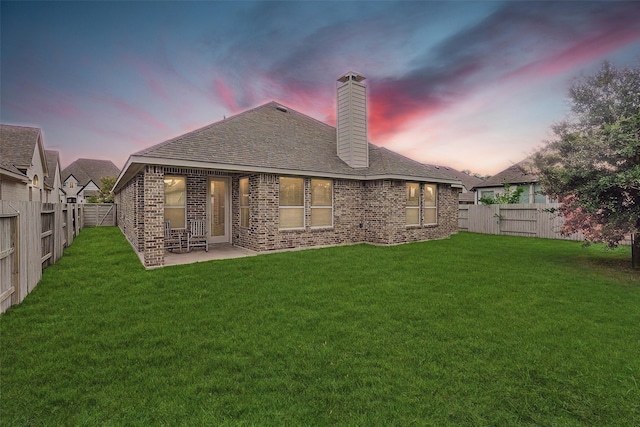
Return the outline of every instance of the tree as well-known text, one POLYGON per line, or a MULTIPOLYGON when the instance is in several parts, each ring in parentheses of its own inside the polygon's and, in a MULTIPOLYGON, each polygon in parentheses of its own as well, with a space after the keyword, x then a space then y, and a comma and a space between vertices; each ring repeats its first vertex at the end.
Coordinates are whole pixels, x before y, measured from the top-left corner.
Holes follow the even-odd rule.
POLYGON ((515 204, 519 203, 521 195, 524 191, 524 187, 518 187, 513 191, 510 190, 510 184, 505 184, 504 187, 505 191, 504 192, 493 197, 483 197, 479 199, 480 202, 487 205, 494 204, 515 204))
POLYGON ((555 136, 533 157, 544 192, 563 202, 558 213, 565 218, 562 234, 571 234, 581 230, 588 242, 604 242, 610 247, 616 247, 625 235, 632 234, 632 266, 640 269, 640 67, 616 69, 606 62, 593 76, 582 76, 571 85, 568 94, 572 115, 552 127, 555 136))
POLYGON ((116 177, 102 177, 101 182, 100 188, 97 195, 88 197, 88 201, 91 203, 114 203, 114 197, 111 191, 116 181, 116 177))

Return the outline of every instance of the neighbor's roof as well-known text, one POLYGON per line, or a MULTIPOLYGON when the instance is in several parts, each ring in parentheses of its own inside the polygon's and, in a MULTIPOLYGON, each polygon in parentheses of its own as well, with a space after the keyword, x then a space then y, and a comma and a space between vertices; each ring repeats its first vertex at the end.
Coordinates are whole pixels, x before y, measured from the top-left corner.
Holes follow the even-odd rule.
POLYGON ((88 159, 80 158, 73 162, 62 171, 62 182, 66 181, 69 176, 73 175, 81 186, 86 186, 91 180, 99 187, 101 184, 101 178, 108 177, 117 177, 121 171, 109 160, 88 159))
POLYGON ((47 166, 44 159, 45 157, 41 139, 41 131, 37 128, 31 127, 0 124, 0 157, 5 163, 18 169, 22 172, 30 167, 36 147, 38 147, 43 161, 43 166, 45 177, 47 174, 47 166))
POLYGON ((462 184, 467 190, 471 190, 473 187, 477 186, 483 182, 482 179, 475 176, 470 175, 464 172, 451 168, 452 167, 440 166, 450 175, 460 180, 462 184))
POLYGON ((0 175, 9 179, 26 183, 29 181, 27 175, 18 169, 13 165, 0 159, 0 175))
POLYGON ((56 170, 56 166, 59 162, 59 152, 52 150, 45 150, 47 166, 49 173, 47 177, 45 177, 45 185, 49 187, 53 189, 56 170))
POLYGON ((520 162, 511 166, 486 180, 480 184, 474 186, 477 187, 501 187, 507 184, 520 184, 538 182, 538 176, 530 171, 534 170, 530 157, 520 162))
POLYGON ((460 185, 459 180, 447 173, 444 168, 420 163, 384 148, 369 144, 369 168, 355 169, 349 166, 337 156, 336 129, 331 126, 275 102, 271 102, 135 153, 129 159, 114 189, 132 179, 144 164, 153 164, 186 167, 218 169, 233 171, 249 171, 273 173, 314 175, 340 178, 367 179, 392 178, 430 180, 460 185))

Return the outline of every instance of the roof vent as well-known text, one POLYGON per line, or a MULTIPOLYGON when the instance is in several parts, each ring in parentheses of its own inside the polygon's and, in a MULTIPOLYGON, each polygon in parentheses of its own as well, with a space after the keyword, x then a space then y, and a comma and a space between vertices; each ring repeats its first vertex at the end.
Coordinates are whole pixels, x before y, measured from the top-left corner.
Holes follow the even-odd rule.
POLYGON ((277 105, 276 108, 278 110, 282 112, 288 112, 288 109, 285 107, 281 105, 277 105))

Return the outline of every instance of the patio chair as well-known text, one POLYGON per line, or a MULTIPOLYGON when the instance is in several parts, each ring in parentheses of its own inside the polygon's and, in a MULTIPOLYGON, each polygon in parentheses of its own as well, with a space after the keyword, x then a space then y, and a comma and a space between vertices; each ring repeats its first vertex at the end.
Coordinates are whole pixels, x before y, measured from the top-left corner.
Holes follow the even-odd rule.
POLYGON ((189 232, 187 236, 187 249, 190 253, 193 247, 204 247, 206 252, 208 252, 207 232, 206 225, 206 221, 202 220, 195 220, 190 222, 190 228, 189 232))
POLYGON ((175 249, 183 250, 182 249, 181 239, 180 236, 175 234, 171 232, 170 223, 169 221, 164 221, 164 247, 171 252, 175 249))

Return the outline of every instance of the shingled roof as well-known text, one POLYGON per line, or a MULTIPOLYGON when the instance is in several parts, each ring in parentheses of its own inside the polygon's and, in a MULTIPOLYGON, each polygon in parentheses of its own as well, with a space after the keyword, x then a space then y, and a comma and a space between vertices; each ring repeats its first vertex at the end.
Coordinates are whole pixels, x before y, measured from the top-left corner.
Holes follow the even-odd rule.
MULTIPOLYGON (((11 165, 23 172, 30 167, 36 147, 41 150, 41 155, 44 161, 45 156, 41 141, 41 133, 40 129, 32 127, 20 126, 0 124, 0 157, 6 165, 11 165)), ((47 169, 46 164, 42 164, 46 175, 47 169)))
POLYGON ((484 182, 482 179, 475 176, 470 175, 464 172, 446 166, 442 166, 447 173, 461 181, 463 186, 468 190, 470 190, 474 187, 479 185, 484 182))
POLYGON ((134 176, 143 164, 152 164, 222 169, 232 171, 247 171, 300 174, 342 178, 365 179, 394 178, 428 180, 460 185, 459 180, 446 173, 445 169, 438 166, 422 164, 387 149, 369 144, 369 167, 356 169, 349 166, 337 156, 336 128, 275 102, 270 102, 263 105, 140 151, 130 157, 116 185, 116 189, 134 176))
POLYGON ((45 177, 45 185, 49 188, 53 188, 54 184, 55 177, 56 167, 59 161, 59 152, 52 150, 45 150, 47 166, 49 173, 47 177, 45 177))
POLYGON ((26 183, 29 181, 27 175, 21 171, 11 164, 4 161, 4 160, 0 159, 0 173, 3 177, 22 182, 26 183))
POLYGON ((97 186, 101 186, 101 178, 108 177, 117 177, 121 171, 111 161, 107 160, 90 159, 80 158, 73 162, 62 171, 62 182, 66 181, 69 176, 73 175, 81 186, 85 186, 92 180, 97 186))
POLYGON ((511 166, 486 180, 480 184, 478 184, 474 187, 501 187, 507 184, 521 184, 538 182, 538 176, 531 172, 533 168, 532 161, 528 158, 520 162, 511 166))

